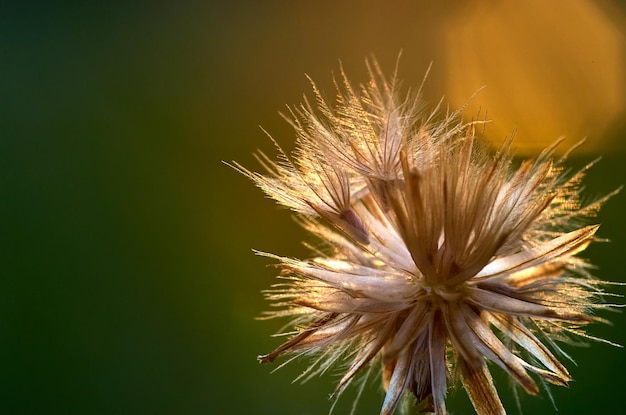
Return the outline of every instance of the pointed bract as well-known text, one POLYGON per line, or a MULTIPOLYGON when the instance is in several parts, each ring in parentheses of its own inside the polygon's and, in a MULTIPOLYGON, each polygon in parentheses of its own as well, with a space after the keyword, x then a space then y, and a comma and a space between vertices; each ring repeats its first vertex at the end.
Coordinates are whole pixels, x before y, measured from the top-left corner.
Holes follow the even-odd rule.
POLYGON ((529 394, 539 394, 538 382, 565 386, 572 378, 554 353, 562 354, 556 343, 575 332, 584 336, 583 327, 599 318, 591 316, 595 308, 603 308, 601 282, 592 278, 584 261, 575 256, 593 241, 597 226, 580 226, 581 220, 595 213, 604 199, 582 206, 577 189, 586 169, 569 176, 563 174, 562 161, 553 159, 554 146, 514 170, 509 140, 494 152, 476 136, 475 123, 462 123, 460 113, 425 113, 419 97, 399 98, 395 76, 387 82, 375 61, 368 64, 372 81, 358 89, 351 85, 342 70, 335 106, 326 102, 313 83, 316 107, 307 102, 292 111, 289 119, 296 132, 296 150, 290 156, 280 150, 276 163, 264 155, 258 156, 268 173, 256 173, 234 163, 235 167, 253 180, 266 194, 298 214, 304 227, 324 243, 311 259, 302 260, 265 254, 280 261, 284 282, 267 291, 266 297, 282 308, 268 316, 291 316, 296 332, 273 352, 259 357, 260 362, 270 362, 285 354, 320 355, 303 377, 327 370, 333 363, 348 363, 334 395, 340 395, 356 376, 372 365, 382 365, 382 380, 386 393, 380 414, 392 414, 403 397, 413 396, 421 409, 445 415, 447 387, 459 377, 479 415, 505 414, 488 367, 497 365, 529 394))

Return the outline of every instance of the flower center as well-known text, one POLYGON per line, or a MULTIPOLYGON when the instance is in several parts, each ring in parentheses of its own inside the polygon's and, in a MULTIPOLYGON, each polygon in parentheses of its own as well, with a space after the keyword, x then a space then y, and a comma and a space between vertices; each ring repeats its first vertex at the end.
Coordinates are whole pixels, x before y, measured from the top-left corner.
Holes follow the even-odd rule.
POLYGON ((438 285, 426 286, 425 285, 424 289, 429 296, 431 296, 435 303, 446 302, 456 302, 467 296, 463 285, 448 286, 440 284, 436 284, 438 285))

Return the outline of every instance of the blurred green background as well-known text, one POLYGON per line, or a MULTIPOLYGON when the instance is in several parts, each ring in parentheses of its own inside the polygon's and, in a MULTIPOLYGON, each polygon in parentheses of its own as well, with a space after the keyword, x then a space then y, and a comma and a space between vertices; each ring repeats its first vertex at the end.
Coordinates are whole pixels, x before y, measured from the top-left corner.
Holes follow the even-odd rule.
MULTIPOLYGON (((257 125, 262 125, 288 149, 294 135, 277 113, 310 91, 306 72, 332 97, 332 72, 337 73, 339 59, 356 83, 366 80, 364 58, 373 52, 390 73, 402 48, 400 75, 406 87, 419 85, 430 61, 434 62, 425 97, 434 104, 444 94, 455 106, 464 103, 475 89, 486 84, 488 94, 473 100, 486 115, 502 114, 507 132, 517 127, 520 151, 529 154, 562 133, 574 136, 569 143, 589 134, 589 145, 570 164, 579 166, 603 153, 603 159, 589 174, 586 194, 592 199, 626 183, 624 108, 624 6, 618 2, 555 1, 553 8, 531 1, 504 11, 497 1, 451 1, 442 5, 427 1, 304 2, 239 0, 230 2, 17 2, 0 5, 0 335, 0 414, 209 414, 326 415, 337 374, 328 374, 305 385, 291 383, 307 362, 296 362, 271 375, 274 365, 258 365, 255 357, 279 344, 269 336, 284 323, 254 321, 267 307, 259 292, 274 282, 275 270, 251 252, 254 248, 286 255, 307 256, 299 241, 307 239, 285 210, 281 210, 221 160, 236 160, 251 168, 257 165, 251 154, 258 148, 272 152, 272 145, 257 125), (536 110, 555 124, 540 137, 547 120, 517 117, 536 110), (582 119, 590 131, 567 129, 582 119), (541 109, 556 98, 564 107, 541 109), (569 33, 585 32, 586 44, 569 33), (530 96, 506 86, 520 85, 530 96), (500 97, 496 108, 489 107, 492 97, 500 97), (500 26, 481 24, 486 18, 500 26)), ((626 371, 626 351, 602 343, 588 348, 566 348, 580 365, 568 364, 575 379, 570 388, 552 388, 561 414, 618 414, 623 406, 623 375, 626 371)), ((600 214, 601 236, 612 240, 611 244, 595 244, 586 253, 603 279, 626 281, 622 261, 626 242, 625 194, 612 199, 600 214)), ((615 326, 593 326, 592 333, 626 345, 626 316, 606 313, 615 326)), ((377 414, 383 397, 378 383, 366 389, 358 414, 377 414)), ((556 413, 548 398, 523 397, 524 413, 556 413)), ((454 413, 470 413, 466 396, 452 392, 450 407, 454 413)), ((499 382, 502 397, 512 413, 516 411, 508 385, 499 382)), ((353 397, 346 394, 335 411, 345 415, 353 397)))

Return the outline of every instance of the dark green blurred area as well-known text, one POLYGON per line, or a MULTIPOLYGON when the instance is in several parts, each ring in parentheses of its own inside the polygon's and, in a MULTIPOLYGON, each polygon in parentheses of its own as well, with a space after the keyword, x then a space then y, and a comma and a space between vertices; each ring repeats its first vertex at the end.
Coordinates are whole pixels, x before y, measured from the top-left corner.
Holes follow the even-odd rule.
MULTIPOLYGON (((253 255, 252 248, 288 255, 307 256, 299 242, 307 238, 285 211, 275 207, 252 184, 220 161, 236 160, 254 168, 253 150, 273 150, 259 123, 289 149, 293 133, 275 112, 297 102, 310 90, 305 71, 332 97, 331 71, 337 72, 339 58, 356 82, 365 80, 364 58, 374 52, 384 68, 392 69, 399 51, 404 49, 400 72, 407 86, 418 85, 429 62, 437 59, 436 26, 449 10, 426 2, 402 3, 393 8, 366 1, 370 20, 353 10, 358 4, 235 1, 231 2, 111 3, 60 6, 42 2, 0 7, 0 239, 0 414, 326 414, 337 374, 328 374, 303 386, 290 383, 306 366, 297 362, 271 374, 275 366, 257 364, 256 355, 271 350, 280 340, 268 337, 284 323, 254 321, 267 307, 259 292, 274 282, 275 270, 253 255), (422 25, 421 38, 407 36, 413 21, 422 25)), ((566 348, 580 365, 568 364, 575 379, 570 388, 552 388, 561 414, 617 414, 623 408, 621 375, 626 372, 626 351, 602 343, 588 348, 566 348)), ((624 194, 611 199, 599 216, 601 236, 614 242, 593 245, 584 255, 600 268, 595 273, 604 279, 626 281, 623 263, 626 230, 624 194)), ((620 145, 590 172, 586 185, 589 198, 603 195, 626 182, 625 128, 617 126, 614 133, 620 145)), ((615 325, 592 327, 592 333, 626 345, 625 314, 605 314, 615 325)), ((377 414, 383 397, 376 381, 365 393, 358 414, 377 414)), ((546 395, 542 398, 523 397, 524 413, 556 413, 546 395)), ((434 102, 442 95, 436 61, 427 89, 434 102)), ((450 406, 457 413, 468 413, 468 402, 463 391, 453 394, 450 406)), ((498 386, 508 408, 514 413, 516 407, 505 382, 498 386)), ((336 414, 348 413, 352 396, 345 396, 336 407, 336 414)), ((595 158, 595 154, 571 160, 579 165, 595 158)))

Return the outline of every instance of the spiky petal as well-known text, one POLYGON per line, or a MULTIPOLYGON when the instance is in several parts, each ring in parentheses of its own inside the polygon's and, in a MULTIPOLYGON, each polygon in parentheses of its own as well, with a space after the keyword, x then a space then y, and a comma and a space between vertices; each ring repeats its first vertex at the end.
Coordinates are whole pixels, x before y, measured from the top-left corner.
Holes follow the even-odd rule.
POLYGON ((271 353, 258 358, 267 363, 286 353, 320 355, 304 376, 323 371, 333 363, 346 360, 349 364, 335 391, 340 394, 363 369, 377 362, 382 365, 382 376, 386 394, 380 414, 392 414, 402 396, 414 396, 423 409, 446 415, 445 394, 452 379, 460 378, 478 414, 505 414, 486 363, 496 364, 530 395, 539 393, 538 381, 566 385, 572 378, 551 349, 559 341, 594 321, 593 310, 601 307, 602 284, 589 276, 585 262, 576 256, 593 240, 598 226, 579 227, 580 219, 597 211, 600 202, 581 207, 576 189, 585 171, 564 176, 562 162, 553 158, 554 146, 514 170, 509 140, 494 152, 476 137, 475 123, 463 124, 458 113, 448 113, 437 122, 436 112, 423 114, 419 100, 398 99, 395 77, 387 82, 376 64, 369 65, 371 81, 356 91, 341 72, 343 84, 334 107, 327 103, 314 85, 317 110, 308 102, 290 112, 297 137, 297 148, 291 157, 281 151, 277 163, 262 154, 260 158, 270 173, 256 173, 234 164, 271 197, 299 214, 304 227, 327 245, 308 261, 269 255, 280 262, 286 281, 266 293, 268 299, 284 307, 270 316, 291 316, 298 331, 271 353))

